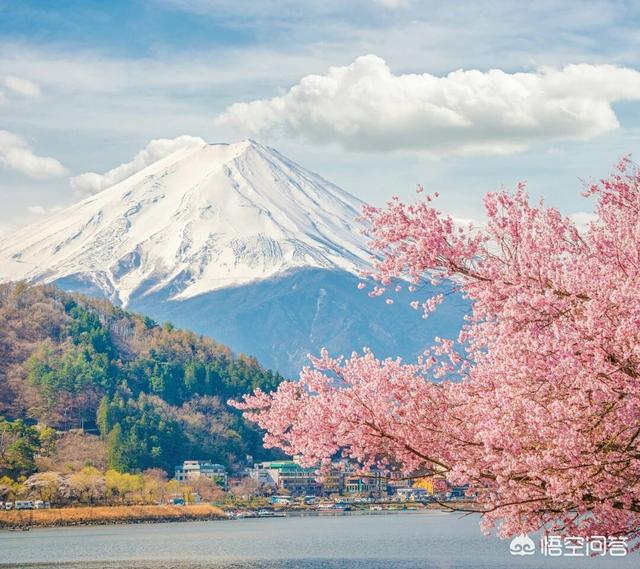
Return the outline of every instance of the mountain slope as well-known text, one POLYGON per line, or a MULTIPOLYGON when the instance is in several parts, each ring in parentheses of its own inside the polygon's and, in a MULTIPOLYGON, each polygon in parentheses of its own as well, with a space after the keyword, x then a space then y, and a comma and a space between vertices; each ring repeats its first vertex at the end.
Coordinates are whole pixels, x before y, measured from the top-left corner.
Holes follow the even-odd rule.
POLYGON ((370 253, 357 219, 362 203, 333 184, 295 164, 276 151, 249 140, 234 144, 216 144, 177 151, 117 184, 46 219, 6 237, 0 248, 0 281, 23 279, 54 284, 62 289, 110 299, 113 303, 145 313, 157 320, 167 320, 227 343, 232 349, 259 357, 262 363, 292 378, 298 375, 308 353, 316 353, 325 345, 334 355, 371 347, 379 357, 400 355, 409 360, 420 354, 435 336, 455 337, 467 305, 456 295, 426 322, 408 306, 409 298, 403 295, 391 306, 356 289, 358 272, 369 267, 370 253))
POLYGON ((225 403, 257 387, 270 391, 283 379, 265 369, 253 358, 233 355, 227 347, 189 332, 158 325, 148 318, 123 311, 106 301, 66 294, 50 286, 29 286, 19 283, 0 285, 0 418, 31 420, 65 431, 81 427, 102 434, 110 466, 130 471, 159 466, 169 472, 182 460, 205 456, 227 464, 243 460, 246 453, 265 457, 259 432, 243 420, 238 412, 225 403))
MULTIPOLYGON (((162 297, 161 293, 132 299, 130 306, 135 310, 215 338, 241 352, 251 354, 265 365, 295 378, 307 361, 307 353, 317 354, 325 346, 333 355, 346 354, 368 347, 379 357, 401 356, 405 359, 413 359, 432 343, 434 336, 456 338, 469 304, 458 295, 451 295, 426 322, 408 303, 416 297, 407 292, 394 294, 395 304, 387 305, 384 298, 371 298, 363 291, 357 289, 359 278, 346 272, 317 269, 298 269, 270 279, 215 291, 179 301, 172 301, 162 297)), ((429 296, 431 290, 422 290, 420 295, 429 296)))
POLYGON ((335 186, 291 162, 274 150, 249 140, 234 144, 217 144, 177 151, 121 182, 54 215, 43 222, 17 232, 0 247, 0 279, 25 279, 48 282, 65 278, 80 277, 113 300, 126 306, 133 293, 141 294, 170 288, 172 299, 188 298, 198 294, 271 276, 296 267, 320 267, 356 272, 367 265, 368 257, 365 240, 354 225, 361 203, 335 186))

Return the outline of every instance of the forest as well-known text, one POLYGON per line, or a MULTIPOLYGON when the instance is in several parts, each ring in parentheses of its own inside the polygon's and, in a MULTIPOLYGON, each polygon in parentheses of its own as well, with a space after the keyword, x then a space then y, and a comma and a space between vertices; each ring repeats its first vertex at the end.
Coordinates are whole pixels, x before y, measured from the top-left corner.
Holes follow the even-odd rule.
POLYGON ((107 301, 63 292, 53 286, 19 283, 0 284, 0 476, 27 476, 38 470, 81 468, 86 467, 110 468, 122 472, 138 472, 157 467, 172 475, 174 466, 186 459, 210 459, 232 468, 245 461, 248 454, 257 459, 272 456, 262 447, 261 432, 245 421, 237 411, 227 406, 226 401, 256 388, 271 392, 284 378, 265 369, 251 356, 233 354, 229 348, 210 339, 126 311, 107 301))

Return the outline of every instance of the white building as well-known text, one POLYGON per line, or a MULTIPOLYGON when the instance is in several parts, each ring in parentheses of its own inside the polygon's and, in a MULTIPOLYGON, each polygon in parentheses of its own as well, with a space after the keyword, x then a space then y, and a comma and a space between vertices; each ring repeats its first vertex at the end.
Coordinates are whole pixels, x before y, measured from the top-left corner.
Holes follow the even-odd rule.
POLYGON ((217 482, 225 489, 227 489, 228 481, 228 475, 224 465, 213 463, 209 461, 203 461, 193 460, 191 461, 184 461, 183 464, 175 468, 175 479, 180 482, 195 480, 201 477, 205 477, 209 479, 217 482))
POLYGON ((420 488, 412 488, 397 488, 395 492, 398 497, 403 501, 419 501, 427 499, 430 495, 426 489, 420 488))
POLYGON ((285 490, 296 496, 317 495, 321 493, 321 485, 316 480, 317 476, 315 468, 304 468, 293 461, 289 460, 282 460, 278 461, 268 461, 255 464, 253 468, 247 470, 248 475, 260 485, 270 486, 278 489, 285 490))

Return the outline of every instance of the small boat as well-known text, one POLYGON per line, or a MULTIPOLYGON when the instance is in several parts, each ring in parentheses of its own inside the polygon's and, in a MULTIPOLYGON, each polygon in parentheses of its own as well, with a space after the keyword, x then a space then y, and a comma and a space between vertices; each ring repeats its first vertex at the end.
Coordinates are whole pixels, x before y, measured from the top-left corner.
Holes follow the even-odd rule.
POLYGON ((26 526, 17 526, 15 527, 10 527, 9 526, 8 531, 30 531, 30 527, 26 526))
POLYGON ((257 516, 255 512, 251 511, 240 511, 235 513, 234 517, 237 519, 250 518, 254 518, 257 516))

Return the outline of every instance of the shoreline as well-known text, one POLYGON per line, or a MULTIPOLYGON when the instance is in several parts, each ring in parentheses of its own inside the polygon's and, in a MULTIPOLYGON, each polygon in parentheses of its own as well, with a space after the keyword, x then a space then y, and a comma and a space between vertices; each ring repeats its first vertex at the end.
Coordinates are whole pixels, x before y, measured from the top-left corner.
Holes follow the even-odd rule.
MULTIPOLYGON (((0 531, 27 531, 33 528, 50 528, 136 524, 181 522, 235 520, 221 508, 207 504, 184 506, 158 505, 124 506, 96 506, 57 508, 38 510, 6 511, 0 513, 0 531)), ((286 510, 278 509, 273 511, 273 515, 260 517, 266 519, 277 517, 385 515, 402 514, 416 514, 434 512, 456 513, 451 509, 441 504, 431 504, 420 507, 374 510, 357 508, 349 511, 286 510)), ((458 507, 467 507, 469 504, 457 503, 458 507)), ((248 516, 254 519, 260 516, 248 516)))
POLYGON ((180 521, 198 521, 227 519, 223 509, 207 504, 199 504, 186 507, 182 506, 161 505, 74 507, 0 512, 0 531, 23 531, 33 528, 45 528, 87 526, 153 523, 162 523, 180 521))

